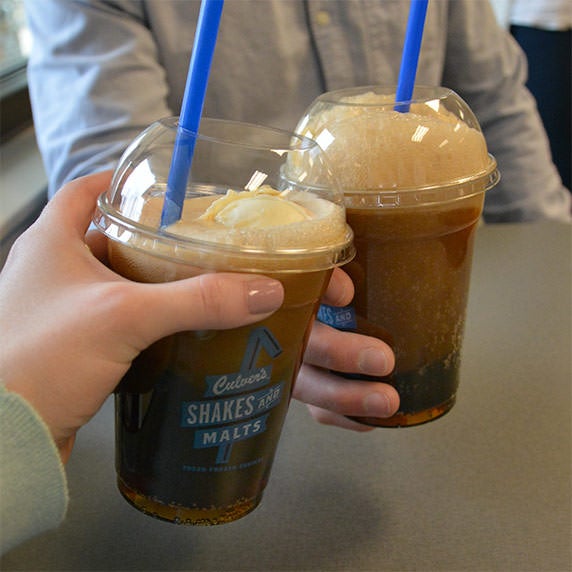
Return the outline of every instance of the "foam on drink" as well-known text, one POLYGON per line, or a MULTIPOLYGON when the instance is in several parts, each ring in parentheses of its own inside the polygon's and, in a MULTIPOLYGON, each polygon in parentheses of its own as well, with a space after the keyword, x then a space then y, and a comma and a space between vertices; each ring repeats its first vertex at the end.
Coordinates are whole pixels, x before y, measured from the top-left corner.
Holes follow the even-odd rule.
POLYGON ((311 116, 306 124, 298 126, 300 133, 316 140, 326 151, 333 165, 343 165, 336 174, 343 189, 384 189, 432 186, 466 178, 487 170, 490 162, 485 141, 481 132, 464 122, 443 107, 438 108, 430 101, 423 103, 413 103, 406 114, 393 110, 394 95, 367 93, 341 98, 339 103, 311 116))

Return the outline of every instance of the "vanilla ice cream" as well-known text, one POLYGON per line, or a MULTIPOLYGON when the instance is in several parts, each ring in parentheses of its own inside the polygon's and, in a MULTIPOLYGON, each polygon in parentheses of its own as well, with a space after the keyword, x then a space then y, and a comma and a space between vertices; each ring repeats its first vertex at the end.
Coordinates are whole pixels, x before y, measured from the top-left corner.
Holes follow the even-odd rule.
POLYGON ((321 245, 343 243, 347 238, 347 229, 344 210, 341 206, 309 193, 291 190, 279 191, 267 185, 257 189, 241 191, 229 190, 225 195, 207 196, 186 199, 182 219, 167 229, 169 233, 211 242, 247 247, 263 248, 267 250, 299 248, 314 248, 321 245))

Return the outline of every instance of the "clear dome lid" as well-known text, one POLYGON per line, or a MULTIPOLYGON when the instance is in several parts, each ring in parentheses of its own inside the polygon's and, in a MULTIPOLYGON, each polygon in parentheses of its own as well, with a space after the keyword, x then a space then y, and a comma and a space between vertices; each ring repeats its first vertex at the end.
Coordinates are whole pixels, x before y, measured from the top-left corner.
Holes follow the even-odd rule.
POLYGON ((448 88, 417 86, 410 102, 395 102, 395 87, 366 86, 329 92, 318 97, 308 108, 295 129, 297 133, 315 140, 325 151, 346 197, 346 206, 351 206, 356 194, 362 203, 364 192, 371 193, 371 206, 417 204, 431 201, 432 191, 440 190, 440 202, 445 191, 453 198, 489 189, 498 181, 499 175, 495 159, 488 152, 486 142, 477 119, 465 101, 448 88))
POLYGON ((163 258, 226 269, 267 270, 273 263, 283 269, 297 269, 301 259, 313 260, 318 268, 341 265, 353 256, 352 233, 346 223, 343 194, 321 148, 311 139, 284 131, 242 123, 204 118, 201 122, 199 135, 179 129, 176 117, 155 122, 140 134, 125 151, 115 171, 110 189, 100 197, 94 220, 96 226, 112 240, 163 258), (193 156, 186 184, 181 220, 166 227, 161 222, 175 145, 193 156), (217 200, 232 201, 241 198, 239 207, 215 208, 216 214, 208 218, 203 213, 217 200), (284 165, 295 165, 284 177, 284 165), (310 214, 297 217, 293 211, 310 214))

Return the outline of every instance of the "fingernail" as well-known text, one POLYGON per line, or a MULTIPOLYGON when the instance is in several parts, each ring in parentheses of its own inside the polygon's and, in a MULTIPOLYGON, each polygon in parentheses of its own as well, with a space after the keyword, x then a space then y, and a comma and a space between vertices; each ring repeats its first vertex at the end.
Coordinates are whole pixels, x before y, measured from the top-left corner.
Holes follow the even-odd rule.
POLYGON ((372 375, 385 375, 387 373, 387 361, 384 353, 378 349, 374 348, 365 348, 359 353, 358 366, 361 373, 372 375))
POLYGON ((255 279, 247 283, 247 303, 249 310, 252 314, 261 314, 274 311, 280 307, 283 301, 283 286, 278 280, 266 279, 255 279))
POLYGON ((363 404, 366 415, 374 417, 386 417, 390 415, 390 410, 391 404, 388 398, 384 394, 376 393, 372 393, 364 397, 363 404))

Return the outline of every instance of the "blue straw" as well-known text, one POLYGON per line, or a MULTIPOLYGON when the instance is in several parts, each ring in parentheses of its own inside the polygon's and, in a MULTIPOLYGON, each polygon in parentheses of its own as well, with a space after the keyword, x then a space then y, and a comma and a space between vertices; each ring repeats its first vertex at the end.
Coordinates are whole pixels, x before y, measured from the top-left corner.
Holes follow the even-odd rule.
MULTIPOLYGON (((428 0, 411 0, 410 9, 403 50, 402 58, 397 87, 396 98, 396 102, 406 102, 411 100, 413 93, 422 39, 428 0)), ((405 103, 400 105, 395 105, 395 110, 401 112, 409 112, 409 104, 405 103)))
POLYGON ((211 64, 214 53, 224 0, 202 0, 181 110, 178 127, 167 184, 167 188, 161 218, 161 227, 163 228, 176 222, 181 218, 188 178, 192 160, 195 142, 195 134, 197 134, 202 113, 211 64))

